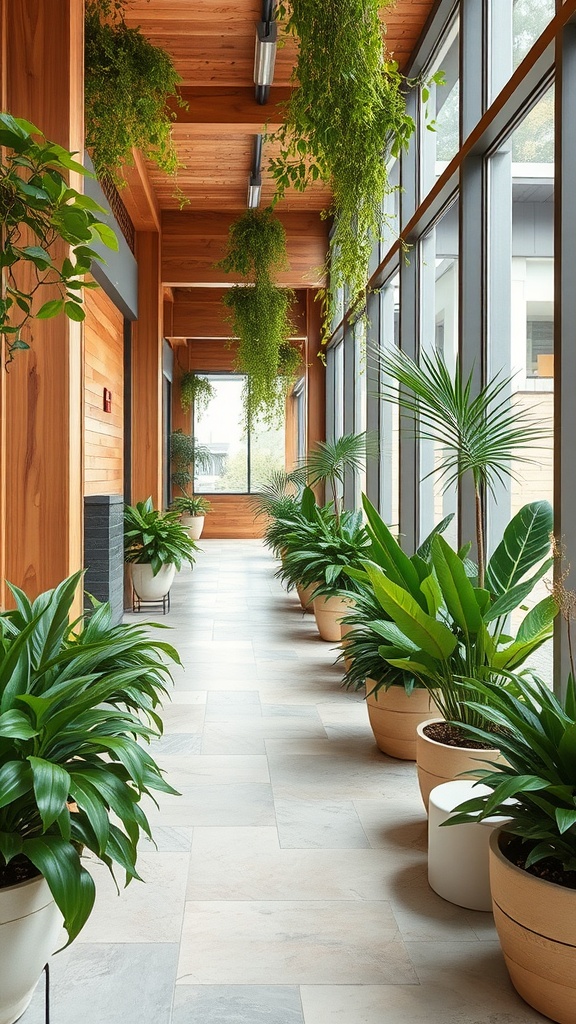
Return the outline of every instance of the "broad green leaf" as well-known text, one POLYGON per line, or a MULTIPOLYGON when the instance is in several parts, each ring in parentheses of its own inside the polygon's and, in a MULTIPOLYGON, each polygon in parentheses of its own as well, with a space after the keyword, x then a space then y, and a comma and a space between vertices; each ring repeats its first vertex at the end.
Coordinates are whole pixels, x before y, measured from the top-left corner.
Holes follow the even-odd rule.
POLYGON ((63 311, 64 307, 64 300, 60 299, 56 299, 45 302, 36 314, 36 319, 46 319, 54 317, 63 311))
POLYGON ((538 501, 526 505, 515 515, 506 528, 501 542, 490 559, 486 571, 486 587, 498 598, 520 582, 529 570, 549 555, 550 545, 550 538, 553 528, 553 514, 551 505, 545 501, 538 501))
POLYGON ((525 616, 518 630, 517 637, 517 641, 529 641, 540 636, 547 631, 551 631, 554 619, 558 613, 558 606, 555 599, 552 595, 548 595, 532 608, 525 616))
POLYGON ((64 306, 64 312, 69 319, 78 322, 82 322, 85 320, 86 314, 82 305, 72 301, 67 301, 64 306))
POLYGON ((435 618, 443 603, 443 598, 439 583, 435 576, 431 574, 421 581, 420 588, 426 600, 428 613, 435 618))
POLYGON ((520 606, 525 599, 531 594, 537 582, 547 574, 553 565, 553 557, 545 561, 532 576, 514 586, 509 590, 500 596, 488 610, 485 616, 485 621, 489 622, 506 615, 520 606))
POLYGON ((432 542, 431 551, 432 561, 447 609, 457 625, 466 633, 476 634, 480 630, 482 623, 482 617, 474 589, 466 574, 463 564, 458 556, 441 536, 435 536, 432 542))
POLYGON ((420 577, 415 567, 401 548, 367 496, 363 493, 362 500, 368 523, 369 532, 378 556, 378 561, 385 573, 392 581, 411 593, 416 599, 420 598, 420 577))
POLYGON ((383 572, 367 563, 366 567, 377 599, 385 611, 407 637, 420 649, 438 659, 445 660, 452 652, 456 645, 456 637, 448 628, 426 613, 408 592, 386 577, 383 572))
POLYGON ((30 791, 33 785, 32 773, 28 764, 20 761, 10 761, 3 764, 0 768, 0 808, 5 807, 30 791))
POLYGON ((38 757, 30 756, 28 760, 32 769, 35 797, 45 830, 59 817, 66 803, 70 787, 70 777, 67 771, 57 764, 38 757))
POLYGON ((22 852, 22 838, 18 832, 10 833, 0 831, 0 853, 7 864, 12 858, 18 855, 22 852))
POLYGON ((92 225, 93 231, 97 233, 103 243, 112 250, 118 251, 119 245, 115 232, 106 224, 100 222, 96 222, 92 225))
POLYGON ((576 809, 556 808, 555 813, 556 820, 560 834, 564 834, 566 832, 576 824, 576 809))
POLYGON ((29 719, 23 712, 16 710, 11 710, 0 714, 0 737, 7 737, 24 740, 32 738, 38 735, 38 730, 32 727, 29 719))
POLYGON ((88 918, 93 907, 95 896, 95 886, 92 878, 82 866, 77 852, 73 844, 59 837, 47 835, 40 838, 28 839, 23 843, 23 852, 45 877, 57 905, 62 913, 70 942, 76 937, 88 918))

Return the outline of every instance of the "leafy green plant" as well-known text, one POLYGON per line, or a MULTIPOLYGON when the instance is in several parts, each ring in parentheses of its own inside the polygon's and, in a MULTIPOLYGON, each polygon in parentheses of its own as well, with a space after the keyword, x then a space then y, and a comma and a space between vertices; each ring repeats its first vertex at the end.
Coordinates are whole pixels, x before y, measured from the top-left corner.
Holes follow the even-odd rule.
POLYGON ((328 484, 332 497, 334 511, 337 522, 341 514, 342 500, 338 495, 338 484, 343 489, 346 472, 358 472, 362 470, 368 458, 378 456, 379 447, 377 439, 372 435, 363 432, 343 435, 334 442, 318 442, 303 461, 301 465, 309 484, 313 486, 319 483, 328 484))
POLYGON ((163 565, 174 564, 179 571, 184 561, 193 564, 197 546, 190 538, 186 529, 181 525, 179 512, 175 511, 160 512, 154 509, 151 497, 133 506, 125 505, 124 518, 124 533, 125 561, 129 563, 151 564, 153 576, 157 575, 163 565))
POLYGON ((82 289, 98 287, 95 282, 82 280, 94 261, 105 262, 92 246, 97 240, 111 249, 118 249, 118 242, 112 229, 100 219, 107 212, 93 200, 68 185, 67 178, 70 171, 86 176, 91 176, 68 150, 47 140, 34 124, 6 113, 0 113, 0 144, 4 149, 0 164, 0 220, 1 234, 0 269, 6 281, 0 300, 0 335, 5 339, 8 361, 12 360, 15 350, 30 348, 22 333, 31 335, 33 319, 48 319, 63 312, 70 320, 81 321, 86 317, 82 302, 82 289), (50 299, 39 305, 39 298, 44 288, 49 288, 50 299), (71 248, 63 252, 62 242, 71 248))
POLYGON ((537 502, 526 506, 513 518, 489 563, 486 575, 493 590, 481 588, 467 574, 475 568, 464 561, 465 551, 456 553, 439 534, 430 543, 430 567, 422 560, 414 562, 403 553, 385 526, 381 527, 381 559, 386 568, 367 562, 363 565, 378 601, 392 622, 381 626, 386 642, 380 648, 380 654, 391 666, 413 675, 432 691, 435 702, 447 721, 483 725, 482 719, 466 699, 471 695, 458 683, 462 678, 483 680, 516 669, 551 636, 553 621, 558 609, 555 599, 549 595, 524 615, 515 637, 506 635, 504 629, 507 615, 520 605, 551 566, 549 538, 552 526, 552 511, 547 502, 537 502))
POLYGON ((207 499, 201 496, 191 497, 184 495, 175 498, 171 504, 171 509, 179 513, 188 516, 204 516, 211 511, 212 505, 207 499))
MULTIPOLYGON (((322 180, 330 186, 333 197, 334 228, 329 247, 329 287, 325 326, 327 333, 336 310, 336 292, 346 285, 353 305, 365 293, 372 245, 383 234, 383 198, 393 190, 388 177, 389 159, 407 148, 416 126, 406 110, 406 80, 399 72, 397 63, 385 53, 379 10, 391 6, 391 0, 332 0, 329 12, 314 0, 287 0, 278 5, 278 18, 286 21, 285 31, 298 37, 298 54, 292 77, 294 87, 287 105, 284 125, 272 137, 280 146, 280 153, 269 162, 276 184, 276 201, 283 197, 289 185, 302 192, 311 181, 322 180)), ((442 76, 436 75, 435 80, 441 84, 442 76)))
POLYGON ((208 469, 211 464, 211 453, 208 447, 199 444, 192 435, 186 434, 180 429, 170 435, 170 451, 172 471, 171 476, 171 483, 180 489, 184 497, 190 498, 187 490, 194 482, 194 474, 197 469, 208 469))
POLYGON ((286 548, 286 536, 302 514, 302 492, 305 481, 302 471, 297 470, 291 473, 283 471, 273 471, 267 484, 262 487, 258 493, 250 495, 250 503, 254 511, 255 519, 265 515, 268 521, 263 538, 265 545, 271 549, 277 557, 280 557, 286 548))
POLYGON ((465 377, 459 362, 452 377, 442 355, 422 353, 420 366, 402 351, 390 348, 378 353, 381 370, 396 383, 384 386, 382 398, 397 405, 414 417, 414 429, 418 438, 435 442, 439 447, 434 473, 438 473, 445 487, 460 481, 468 474, 472 476, 476 511, 476 537, 479 587, 484 585, 485 563, 485 531, 483 505, 483 492, 486 488, 494 494, 496 484, 514 476, 511 459, 524 463, 533 461, 527 453, 549 435, 549 430, 534 422, 529 411, 512 406, 509 395, 510 378, 498 373, 478 391, 474 390, 472 373, 465 377))
POLYGON ((14 879, 42 873, 63 916, 70 942, 77 936, 92 911, 95 893, 94 882, 79 858, 82 847, 88 848, 112 870, 116 864, 125 872, 126 884, 139 876, 136 865, 140 831, 151 837, 149 824, 140 803, 143 796, 156 792, 175 793, 141 744, 162 733, 162 723, 158 711, 170 674, 165 658, 181 663, 176 651, 166 643, 152 640, 142 628, 133 624, 112 626, 109 605, 97 605, 89 619, 81 618, 70 627, 68 619, 75 591, 82 576, 79 572, 31 603, 20 589, 11 586, 17 609, 0 614, 0 868, 1 884, 15 884, 14 879))
POLYGON ((283 421, 286 397, 301 360, 300 350, 291 344, 289 339, 294 329, 289 315, 294 292, 275 286, 274 275, 287 266, 286 239, 284 225, 268 210, 249 209, 230 225, 227 255, 217 264, 227 273, 235 273, 251 280, 251 285, 233 287, 224 294, 223 301, 229 312, 234 335, 238 338, 236 369, 247 376, 243 397, 247 428, 251 429, 259 417, 269 424, 283 421))
POLYGON ((182 410, 186 412, 193 406, 196 414, 200 416, 207 410, 211 402, 216 397, 216 391, 210 379, 193 371, 186 371, 182 376, 180 383, 180 397, 182 410))
MULTIPOLYGON (((573 676, 569 678, 565 699, 561 702, 542 681, 534 677, 514 675, 509 688, 504 688, 489 680, 466 680, 466 700, 498 733, 498 745, 505 759, 488 770, 474 772, 491 793, 474 797, 459 805, 446 824, 479 821, 495 813, 506 817, 506 832, 520 838, 526 869, 546 858, 554 858, 567 871, 576 871, 576 784, 574 754, 576 746, 576 690, 573 676)), ((485 726, 466 726, 466 733, 483 742, 489 734, 485 726)))
POLYGON ((86 144, 90 151, 98 175, 107 174, 119 189, 125 184, 120 172, 122 165, 133 163, 132 148, 139 149, 145 158, 153 160, 161 170, 174 176, 178 168, 178 159, 171 135, 172 116, 167 109, 167 99, 172 96, 180 106, 184 106, 176 89, 180 79, 167 52, 151 43, 138 28, 129 28, 124 21, 124 3, 112 3, 108 0, 87 0, 85 20, 85 98, 86 144))

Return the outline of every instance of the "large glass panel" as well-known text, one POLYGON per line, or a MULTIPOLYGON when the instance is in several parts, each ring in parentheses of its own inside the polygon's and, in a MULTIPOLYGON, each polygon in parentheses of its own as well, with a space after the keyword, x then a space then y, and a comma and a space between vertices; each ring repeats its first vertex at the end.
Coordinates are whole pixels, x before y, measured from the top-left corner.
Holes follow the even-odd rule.
MULTIPOLYGON (((421 351, 431 356, 435 354, 442 356, 450 372, 454 374, 458 352, 458 203, 454 203, 420 243, 421 277, 421 351)), ((420 444, 420 529, 421 539, 427 536, 435 525, 448 515, 454 516, 444 535, 448 542, 456 546, 458 538, 457 511, 457 488, 453 485, 447 487, 441 471, 441 465, 444 452, 440 443, 424 439, 420 444)))
POLYGON ((214 375, 209 378, 215 390, 215 396, 205 410, 195 416, 194 435, 199 444, 208 448, 211 454, 209 467, 196 467, 194 487, 197 493, 226 492, 246 492, 248 488, 248 442, 243 426, 243 414, 242 392, 245 378, 239 375, 214 375))
MULTIPOLYGON (((527 503, 537 500, 553 501, 553 401, 554 381, 553 314, 554 292, 554 172, 553 157, 554 141, 553 94, 551 89, 531 111, 489 163, 491 226, 489 252, 489 372, 511 375, 510 400, 513 409, 529 413, 532 419, 549 432, 537 449, 532 446, 522 453, 529 461, 513 460, 511 467, 513 477, 490 504, 489 540, 492 547, 499 539, 508 519, 527 503)), ((535 656, 534 666, 546 679, 551 680, 552 654, 551 644, 535 656)), ((525 603, 531 606, 546 595, 549 581, 543 581, 525 603)), ((517 625, 522 615, 521 611, 513 615, 513 625, 517 625)))
MULTIPOLYGON (((355 361, 354 396, 354 412, 355 416, 354 433, 360 433, 367 429, 367 384, 366 361, 366 327, 364 321, 359 320, 354 327, 354 357, 355 361)), ((362 507, 361 495, 366 491, 366 464, 355 475, 355 487, 354 504, 357 509, 362 507)))
POLYGON ((250 434, 249 456, 249 491, 256 491, 269 481, 271 473, 285 469, 285 424, 272 426, 263 422, 257 422, 250 434))
MULTIPOLYGON (((397 404, 382 402, 380 423, 380 454, 381 462, 380 485, 380 514, 396 533, 399 523, 399 410, 397 404)), ((396 272, 385 284, 381 294, 381 335, 380 342, 383 348, 390 346, 398 346, 399 334, 400 274, 396 272)))
POLYGON ((429 100, 426 105, 426 120, 422 126, 421 190, 424 197, 442 172, 458 151, 459 147, 459 109, 460 105, 459 88, 459 22, 457 17, 451 26, 431 67, 426 76, 441 70, 444 74, 445 84, 441 86, 431 84, 429 100))
MULTIPOLYGON (((536 40, 546 27, 555 14, 555 0, 514 0, 513 5, 513 63, 514 69, 520 64, 536 40)), ((507 0, 496 0, 497 3, 503 3, 507 0)))
POLYGON ((343 342, 339 342, 333 349, 334 355, 334 441, 343 435, 344 431, 344 349, 343 342))

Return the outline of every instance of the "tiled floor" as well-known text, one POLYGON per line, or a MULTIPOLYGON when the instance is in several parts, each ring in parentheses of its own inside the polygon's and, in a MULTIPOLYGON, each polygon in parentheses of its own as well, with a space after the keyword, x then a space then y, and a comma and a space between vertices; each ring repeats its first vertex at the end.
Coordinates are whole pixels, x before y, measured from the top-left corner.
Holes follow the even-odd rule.
MULTIPOLYGON (((374 746, 362 698, 343 692, 332 646, 319 640, 311 616, 302 616, 296 597, 285 593, 273 577, 274 563, 258 541, 206 541, 194 572, 181 572, 174 586, 170 624, 185 667, 176 671, 174 701, 165 711, 165 737, 155 745, 155 754, 182 796, 162 798, 160 809, 150 808, 158 849, 143 841, 139 868, 147 884, 133 883, 118 896, 105 869, 94 865, 99 890, 96 909, 77 943, 53 959, 52 1024, 532 1024, 545 1020, 520 1001, 508 982, 490 915, 465 911, 442 900, 427 887, 425 851, 426 823, 412 765, 386 758, 374 746)), ((41 1024, 43 1019, 40 989, 21 1024, 41 1024)))

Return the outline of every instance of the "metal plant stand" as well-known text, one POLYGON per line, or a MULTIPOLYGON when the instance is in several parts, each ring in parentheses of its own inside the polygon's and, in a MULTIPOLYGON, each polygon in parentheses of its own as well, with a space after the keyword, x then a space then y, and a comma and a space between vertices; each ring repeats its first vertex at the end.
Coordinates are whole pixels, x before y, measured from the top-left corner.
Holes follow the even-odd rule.
POLYGON ((132 609, 134 613, 141 611, 143 605, 147 607, 151 605, 155 606, 162 605, 163 615, 170 611, 170 592, 161 599, 153 601, 145 601, 140 598, 133 588, 132 595, 132 609))

